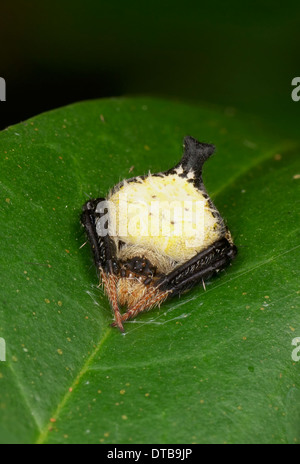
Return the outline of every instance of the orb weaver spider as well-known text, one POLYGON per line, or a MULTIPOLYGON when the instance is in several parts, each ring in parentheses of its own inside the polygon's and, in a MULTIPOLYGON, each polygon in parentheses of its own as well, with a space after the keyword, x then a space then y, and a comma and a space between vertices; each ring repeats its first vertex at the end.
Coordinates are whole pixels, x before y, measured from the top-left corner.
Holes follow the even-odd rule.
POLYGON ((202 169, 205 162, 213 153, 215 149, 213 145, 200 142, 188 135, 184 140, 184 152, 181 160, 175 167, 163 172, 135 177, 123 181, 115 186, 106 198, 92 199, 85 203, 81 217, 81 222, 84 227, 93 252, 95 263, 114 314, 114 325, 124 332, 124 322, 135 317, 140 313, 160 305, 169 298, 179 295, 198 284, 202 284, 214 274, 222 270, 231 263, 237 252, 230 233, 223 219, 210 198, 204 186, 202 178, 202 169), (123 314, 119 311, 121 306, 126 306, 127 310, 123 314))

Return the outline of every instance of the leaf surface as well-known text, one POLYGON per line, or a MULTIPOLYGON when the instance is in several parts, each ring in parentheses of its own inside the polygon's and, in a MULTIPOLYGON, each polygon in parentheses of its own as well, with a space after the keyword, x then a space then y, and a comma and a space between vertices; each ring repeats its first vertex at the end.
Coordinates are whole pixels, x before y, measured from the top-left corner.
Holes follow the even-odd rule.
POLYGON ((0 363, 0 438, 2 442, 33 443, 291 443, 300 441, 299 371, 300 363, 292 359, 293 339, 300 336, 299 293, 299 144, 268 131, 260 122, 225 109, 202 107, 150 98, 126 98, 83 102, 49 112, 0 132, 1 255, 0 337, 6 341, 6 361, 0 363), (125 336, 110 327, 112 316, 109 305, 98 284, 89 246, 81 247, 85 239, 79 220, 82 204, 90 197, 105 196, 111 187, 124 178, 165 170, 175 165, 181 159, 183 138, 189 134, 202 141, 216 144, 217 152, 205 165, 204 181, 209 192, 232 232, 240 253, 232 266, 208 282, 206 292, 199 287, 126 324, 125 336))

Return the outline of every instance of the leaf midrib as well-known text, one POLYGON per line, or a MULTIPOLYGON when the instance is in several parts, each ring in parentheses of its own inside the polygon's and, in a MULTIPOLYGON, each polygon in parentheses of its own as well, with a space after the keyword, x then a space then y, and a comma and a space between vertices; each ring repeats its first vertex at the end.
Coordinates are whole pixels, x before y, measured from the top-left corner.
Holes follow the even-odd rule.
MULTIPOLYGON (((50 418, 55 421, 56 421, 59 416, 61 411, 71 396, 74 390, 79 383, 81 379, 89 369, 89 367, 95 357, 99 352, 107 339, 112 332, 112 328, 107 328, 98 344, 95 348, 91 354, 86 360, 83 366, 74 380, 72 384, 68 389, 62 399, 59 403, 55 411, 50 418)), ((50 427, 48 423, 47 423, 40 432, 35 444, 42 444, 46 442, 49 432, 50 427)))

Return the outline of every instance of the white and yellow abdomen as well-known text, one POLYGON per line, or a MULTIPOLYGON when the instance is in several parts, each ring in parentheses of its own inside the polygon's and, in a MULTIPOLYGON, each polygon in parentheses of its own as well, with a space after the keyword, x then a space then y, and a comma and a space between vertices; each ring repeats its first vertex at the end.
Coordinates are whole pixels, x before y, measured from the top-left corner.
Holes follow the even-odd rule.
POLYGON ((110 214, 111 225, 115 231, 115 235, 127 245, 152 250, 158 254, 164 255, 178 263, 186 261, 219 239, 224 233, 224 224, 219 214, 205 192, 197 189, 193 184, 193 172, 189 173, 187 177, 180 176, 181 172, 178 169, 176 174, 157 176, 150 175, 145 178, 137 178, 131 182, 124 182, 120 189, 111 195, 109 200, 112 207, 110 214))

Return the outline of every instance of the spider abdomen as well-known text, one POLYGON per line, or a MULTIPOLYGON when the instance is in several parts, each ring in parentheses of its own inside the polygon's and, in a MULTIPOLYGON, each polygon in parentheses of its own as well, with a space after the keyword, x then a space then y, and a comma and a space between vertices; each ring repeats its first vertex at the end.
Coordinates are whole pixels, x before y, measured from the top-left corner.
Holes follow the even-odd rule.
POLYGON ((220 238, 224 232, 224 224, 219 214, 207 196, 206 192, 196 188, 190 180, 194 179, 192 171, 189 177, 185 178, 179 175, 180 169, 177 173, 160 176, 150 175, 137 181, 125 182, 123 186, 109 198, 114 210, 115 222, 114 226, 118 237, 125 243, 156 251, 178 263, 182 262, 192 257, 220 238))

